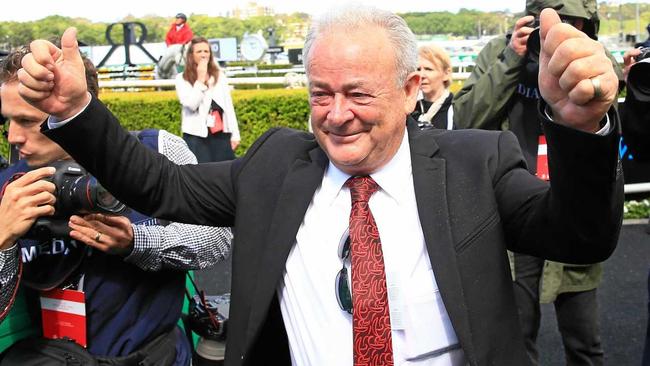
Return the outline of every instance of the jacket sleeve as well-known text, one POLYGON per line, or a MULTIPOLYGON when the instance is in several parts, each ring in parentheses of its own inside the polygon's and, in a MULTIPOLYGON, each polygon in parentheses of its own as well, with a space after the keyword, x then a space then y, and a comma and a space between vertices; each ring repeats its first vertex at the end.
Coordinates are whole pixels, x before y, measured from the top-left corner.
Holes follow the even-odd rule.
POLYGON ((147 271, 157 271, 162 269, 183 270, 197 270, 207 268, 225 259, 230 252, 231 244, 233 236, 230 228, 205 226, 177 223, 172 223, 166 226, 132 225, 134 236, 134 244, 132 252, 125 260, 147 271))
POLYGON ((461 89, 455 96, 453 105, 454 111, 454 124, 460 128, 474 128, 498 130, 506 118, 506 107, 515 91, 525 58, 518 55, 507 45, 507 37, 498 37, 489 42, 479 53, 475 67, 461 89))
MULTIPOLYGON (((134 244, 132 252, 125 260, 147 271, 154 271, 162 269, 189 270, 194 269, 204 269, 225 259, 229 254, 233 235, 229 228, 195 225, 185 224, 173 222, 166 226, 158 225, 132 225, 134 236, 134 244)), ((162 130, 159 133, 159 152, 166 156, 173 163, 181 165, 198 163, 182 138, 162 130)))
POLYGON ((183 78, 182 74, 178 74, 175 81, 176 90, 180 103, 183 107, 187 108, 193 111, 197 111, 199 108, 204 97, 205 92, 209 89, 205 84, 197 81, 192 85, 187 81, 183 78))
POLYGON ((236 197, 232 177, 234 173, 233 161, 194 165, 178 165, 171 162, 164 156, 146 147, 122 128, 113 114, 97 99, 93 98, 87 108, 77 116, 62 126, 54 129, 48 129, 47 123, 42 124, 42 131, 66 150, 81 165, 100 181, 103 186, 117 198, 130 207, 149 216, 172 221, 182 221, 186 223, 211 226, 230 227, 234 224, 236 197))
POLYGON ((554 123, 541 116, 548 145, 550 184, 540 180, 528 173, 521 161, 519 144, 511 132, 503 132, 499 141, 498 161, 494 181, 495 193, 505 234, 505 240, 510 250, 564 263, 584 264, 595 263, 605 260, 613 251, 616 245, 622 221, 624 199, 622 174, 618 153, 618 120, 616 110, 612 107, 608 113, 612 127, 609 134, 604 136, 588 133, 554 123))

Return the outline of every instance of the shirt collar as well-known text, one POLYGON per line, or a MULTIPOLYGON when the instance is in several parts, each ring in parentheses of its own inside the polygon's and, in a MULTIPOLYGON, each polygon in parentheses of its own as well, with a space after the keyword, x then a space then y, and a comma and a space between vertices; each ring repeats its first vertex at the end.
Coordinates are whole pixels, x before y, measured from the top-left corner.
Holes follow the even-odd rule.
MULTIPOLYGON (((408 131, 405 130, 403 138, 397 152, 389 162, 377 171, 371 175, 384 192, 394 199, 399 202, 404 202, 404 196, 410 191, 404 187, 412 186, 412 168, 410 156, 410 147, 408 137, 408 131)), ((350 177, 350 175, 340 170, 330 161, 324 175, 320 193, 330 204, 336 198, 341 191, 345 183, 350 177)))

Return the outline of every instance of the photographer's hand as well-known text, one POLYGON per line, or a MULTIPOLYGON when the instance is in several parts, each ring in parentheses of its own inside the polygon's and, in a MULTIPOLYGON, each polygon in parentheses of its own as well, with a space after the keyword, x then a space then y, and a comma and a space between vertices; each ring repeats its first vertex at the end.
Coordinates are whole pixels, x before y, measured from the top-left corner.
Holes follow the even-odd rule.
POLYGON ((55 117, 60 120, 68 119, 79 113, 90 102, 90 95, 87 90, 84 65, 78 47, 75 28, 68 28, 64 33, 61 39, 61 50, 47 40, 34 40, 30 45, 31 52, 23 57, 21 64, 23 68, 17 73, 20 84, 18 89, 21 96, 29 103, 40 110, 55 117))
POLYGON ((541 14, 541 27, 540 31, 541 44, 539 78, 538 82, 541 95, 551 108, 554 121, 583 131, 596 132, 601 128, 600 123, 613 103, 618 91, 618 79, 611 62, 605 53, 603 46, 572 26, 561 22, 554 9, 544 9, 541 14))
POLYGON ((635 57, 641 54, 641 49, 637 48, 633 48, 626 51, 623 56, 624 64, 623 74, 624 76, 625 81, 627 81, 627 79, 630 69, 636 62, 635 57))
POLYGON ((8 249, 11 246, 31 228, 37 218, 43 216, 51 216, 54 212, 54 204, 57 198, 54 196, 55 184, 42 179, 52 176, 56 170, 51 167, 45 167, 28 172, 6 186, 0 202, 0 250, 8 249))
POLYGON ((534 28, 527 26, 536 19, 532 16, 524 16, 516 21, 510 41, 509 46, 514 52, 523 57, 527 51, 527 45, 528 39, 534 28))
POLYGON ((126 256, 131 253, 134 243, 134 235, 130 220, 123 216, 110 216, 102 214, 90 214, 83 217, 73 215, 70 219, 69 226, 72 230, 70 233, 70 237, 102 251, 110 254, 126 256))

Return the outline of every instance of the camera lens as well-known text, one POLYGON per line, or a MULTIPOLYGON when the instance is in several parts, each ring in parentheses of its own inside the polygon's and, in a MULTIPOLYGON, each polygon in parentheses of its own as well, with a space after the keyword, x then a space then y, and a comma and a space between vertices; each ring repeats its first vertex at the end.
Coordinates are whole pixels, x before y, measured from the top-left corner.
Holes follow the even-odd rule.
POLYGON ((104 187, 97 183, 94 188, 95 194, 95 202, 97 206, 106 211, 110 213, 118 213, 122 211, 126 206, 116 199, 111 193, 107 191, 104 187))
POLYGON ((644 102, 650 101, 650 58, 646 58, 634 64, 630 69, 627 80, 628 93, 632 93, 637 100, 644 102))
POLYGON ((84 169, 74 162, 66 161, 53 164, 58 170, 51 179, 57 188, 56 216, 61 217, 68 217, 73 214, 82 214, 94 212, 117 214, 122 212, 127 208, 124 204, 120 202, 111 194, 106 189, 100 185, 97 179, 86 173, 84 169))
POLYGON ((536 27, 530 34, 526 44, 528 58, 536 63, 540 62, 539 61, 540 49, 540 27, 536 27))

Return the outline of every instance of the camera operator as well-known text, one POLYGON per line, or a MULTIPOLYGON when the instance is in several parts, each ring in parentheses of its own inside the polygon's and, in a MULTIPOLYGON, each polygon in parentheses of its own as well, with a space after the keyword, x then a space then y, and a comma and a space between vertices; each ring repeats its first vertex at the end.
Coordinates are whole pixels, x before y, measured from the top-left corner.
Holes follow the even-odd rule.
MULTIPOLYGON (((627 86, 627 91, 625 101, 620 111, 624 141, 633 152, 635 160, 650 161, 650 41, 647 41, 639 47, 629 50, 624 53, 624 73, 627 86)), ((647 331, 643 356, 642 365, 650 365, 650 271, 648 277, 648 318, 647 331)), ((649 220, 647 232, 650 233, 650 222, 649 220)), ((650 33, 650 24, 648 28, 650 33)))
POLYGON ((625 52, 624 57, 624 72, 627 88, 626 98, 623 106, 620 110, 624 140, 626 144, 633 150, 635 159, 646 161, 650 161, 650 46, 631 49, 625 52))
MULTIPOLYGON (((45 239, 25 236, 37 220, 56 214, 54 207, 70 197, 57 195, 54 184, 49 181, 56 170, 46 166, 59 161, 69 161, 70 157, 55 143, 40 133, 40 125, 48 116, 30 105, 18 95, 21 58, 30 51, 25 48, 12 53, 2 65, 0 72, 2 113, 9 121, 9 142, 18 146, 21 160, 0 174, 3 190, 0 205, 0 318, 3 326, 42 315, 42 336, 17 342, 5 352, 0 364, 51 364, 55 359, 51 354, 63 349, 66 355, 74 358, 82 365, 90 358, 112 365, 152 364, 159 365, 190 365, 191 352, 188 340, 176 325, 180 317, 184 294, 186 270, 204 268, 224 258, 228 252, 232 236, 229 229, 173 223, 165 226, 163 222, 128 209, 122 217, 102 214, 75 215, 64 219, 71 229, 69 235, 51 235, 45 239), (57 309, 61 301, 69 303, 73 294, 77 316, 75 322, 54 321, 46 314, 57 309), (67 341, 45 341, 47 337, 58 338, 71 328, 75 342, 87 345, 87 350, 67 341), (18 288, 23 288, 27 306, 12 309, 18 288)), ((182 139, 163 131, 145 130, 136 134, 143 144, 162 153, 177 164, 195 164, 196 160, 182 139)), ((89 90, 96 95, 98 89, 95 69, 88 60, 84 60, 89 90)))
MULTIPOLYGON (((596 0, 526 0, 526 16, 516 21, 512 33, 491 40, 480 52, 474 70, 454 99, 454 123, 461 128, 474 128, 494 130, 511 130, 517 137, 530 172, 545 180, 549 180, 546 156, 546 144, 541 126, 534 116, 541 96, 538 84, 540 39, 537 27, 540 11, 547 6, 556 9, 563 22, 580 30, 592 39, 596 39, 599 24, 596 0)), ((533 363, 537 364, 538 354, 536 341, 541 318, 539 301, 554 303, 568 365, 601 365, 603 361, 603 351, 601 346, 597 306, 596 289, 602 277, 602 265, 573 265, 547 261, 531 256, 510 252, 515 294, 519 315, 528 353, 533 363)), ((584 90, 593 91, 595 98, 601 94, 600 78, 595 76, 581 86, 584 90)), ((608 57, 616 64, 609 52, 608 57)), ((567 79, 559 82, 572 82, 567 79)))

